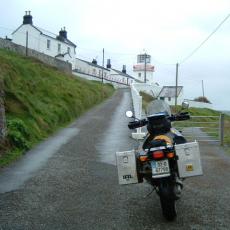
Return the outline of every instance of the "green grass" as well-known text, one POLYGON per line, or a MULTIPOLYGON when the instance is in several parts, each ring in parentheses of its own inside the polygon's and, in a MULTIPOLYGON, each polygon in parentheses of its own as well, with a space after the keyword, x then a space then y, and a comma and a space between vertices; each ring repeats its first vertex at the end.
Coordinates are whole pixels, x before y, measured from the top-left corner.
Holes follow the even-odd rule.
POLYGON ((6 109, 6 113, 8 133, 5 143, 0 145, 0 166, 5 165, 17 158, 37 143, 51 134, 61 127, 64 127, 76 118, 95 105, 100 103, 113 94, 114 89, 110 84, 104 85, 95 81, 88 81, 69 74, 66 74, 44 64, 37 60, 18 55, 12 52, 0 49, 0 81, 4 81, 4 86, 5 96, 4 100, 6 109))

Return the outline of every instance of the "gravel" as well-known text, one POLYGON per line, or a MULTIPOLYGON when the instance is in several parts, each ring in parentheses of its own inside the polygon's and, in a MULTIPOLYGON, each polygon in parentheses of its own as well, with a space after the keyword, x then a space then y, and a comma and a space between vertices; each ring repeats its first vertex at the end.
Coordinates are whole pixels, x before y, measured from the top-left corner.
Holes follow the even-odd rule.
MULTIPOLYGON (((116 167, 112 156, 116 151, 132 149, 139 144, 130 138, 131 133, 127 128, 121 129, 128 122, 128 118, 122 116, 123 112, 131 108, 130 91, 122 89, 118 91, 112 98, 91 110, 67 128, 75 128, 79 131, 64 144, 37 169, 31 173, 30 178, 16 189, 0 194, 0 229, 56 229, 96 229, 100 230, 107 229, 132 229, 143 230, 164 229, 230 229, 230 201, 229 197, 230 191, 230 157, 226 155, 220 147, 215 144, 200 144, 204 176, 190 178, 185 180, 182 198, 177 203, 178 216, 175 222, 168 222, 162 217, 159 199, 155 193, 145 197, 151 191, 151 187, 145 183, 135 185, 119 186, 118 181, 116 167), (106 157, 107 148, 110 157, 106 157), (118 120, 117 113, 120 116, 118 120)), ((14 170, 14 166, 0 171, 3 176, 6 170, 14 170)))

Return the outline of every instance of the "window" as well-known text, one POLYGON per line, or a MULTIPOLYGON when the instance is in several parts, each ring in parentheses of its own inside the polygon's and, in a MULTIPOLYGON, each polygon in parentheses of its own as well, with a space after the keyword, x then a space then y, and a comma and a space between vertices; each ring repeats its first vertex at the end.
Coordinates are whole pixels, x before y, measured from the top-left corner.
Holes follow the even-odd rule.
POLYGON ((161 98, 159 99, 164 101, 165 98, 163 97, 159 97, 161 98))
POLYGON ((138 77, 141 78, 141 73, 138 73, 138 77))
POLYGON ((47 40, 47 49, 50 49, 51 41, 49 40, 47 40))
POLYGON ((67 53, 71 54, 70 53, 70 47, 67 47, 67 53))
POLYGON ((61 53, 61 45, 62 44, 58 43, 58 53, 61 53))
POLYGON ((171 97, 168 97, 168 101, 171 101, 171 97))
POLYGON ((141 54, 137 56, 137 62, 140 63, 145 63, 145 59, 146 61, 146 63, 150 63, 151 61, 151 56, 146 54, 141 54))

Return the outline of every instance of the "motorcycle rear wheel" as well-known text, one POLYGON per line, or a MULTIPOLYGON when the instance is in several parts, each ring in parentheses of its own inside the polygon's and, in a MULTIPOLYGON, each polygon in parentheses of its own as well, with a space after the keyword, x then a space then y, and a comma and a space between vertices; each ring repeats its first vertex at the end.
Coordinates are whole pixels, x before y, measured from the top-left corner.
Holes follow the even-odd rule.
POLYGON ((175 199, 169 199, 165 197, 161 196, 160 195, 160 199, 163 216, 169 221, 173 221, 176 217, 177 215, 176 208, 176 204, 174 203, 176 203, 175 199))

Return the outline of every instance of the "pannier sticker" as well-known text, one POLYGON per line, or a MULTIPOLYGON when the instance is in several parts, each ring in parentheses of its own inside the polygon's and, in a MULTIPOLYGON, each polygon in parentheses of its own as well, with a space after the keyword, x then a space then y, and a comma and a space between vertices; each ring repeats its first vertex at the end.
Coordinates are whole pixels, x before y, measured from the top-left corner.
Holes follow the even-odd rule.
POLYGON ((123 163, 128 163, 128 156, 124 156, 123 159, 123 163))
POLYGON ((193 171, 194 169, 193 170, 193 165, 191 164, 187 164, 186 167, 186 171, 193 171))

